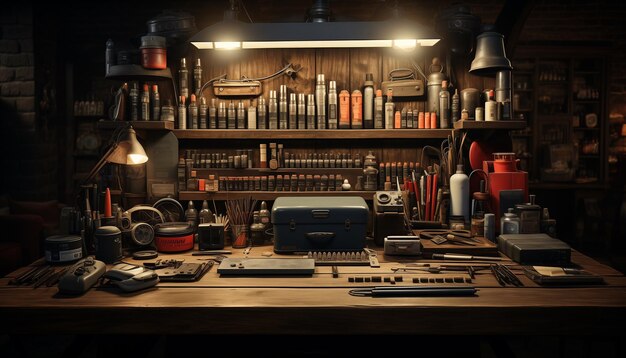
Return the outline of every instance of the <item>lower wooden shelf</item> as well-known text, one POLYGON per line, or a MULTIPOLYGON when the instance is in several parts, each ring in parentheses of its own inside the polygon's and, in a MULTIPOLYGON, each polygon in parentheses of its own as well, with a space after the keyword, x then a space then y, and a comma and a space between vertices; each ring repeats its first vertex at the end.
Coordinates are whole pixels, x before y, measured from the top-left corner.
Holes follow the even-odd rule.
POLYGON ((279 197, 286 196, 320 196, 324 197, 343 196, 357 196, 369 200, 373 199, 375 191, 290 191, 283 191, 279 192, 273 191, 228 191, 212 192, 190 191, 180 191, 178 199, 182 201, 195 200, 224 200, 251 197, 258 200, 274 200, 279 197))

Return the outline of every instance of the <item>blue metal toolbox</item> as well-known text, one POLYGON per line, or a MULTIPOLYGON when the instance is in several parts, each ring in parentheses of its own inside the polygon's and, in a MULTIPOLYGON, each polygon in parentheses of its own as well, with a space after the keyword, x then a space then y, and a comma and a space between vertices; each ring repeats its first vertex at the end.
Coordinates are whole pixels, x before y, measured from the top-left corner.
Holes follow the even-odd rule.
POLYGON ((277 197, 272 208, 271 218, 274 230, 274 252, 279 253, 287 253, 317 251, 361 251, 365 247, 366 239, 367 222, 369 215, 369 207, 362 197, 277 197))

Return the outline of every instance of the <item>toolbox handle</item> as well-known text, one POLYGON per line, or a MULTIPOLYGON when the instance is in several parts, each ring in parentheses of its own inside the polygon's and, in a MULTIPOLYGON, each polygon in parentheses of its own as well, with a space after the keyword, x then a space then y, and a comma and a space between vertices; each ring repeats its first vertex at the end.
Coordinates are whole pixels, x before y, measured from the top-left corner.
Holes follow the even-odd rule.
POLYGON ((334 232, 310 232, 304 234, 306 239, 313 241, 321 242, 328 241, 336 236, 334 232))

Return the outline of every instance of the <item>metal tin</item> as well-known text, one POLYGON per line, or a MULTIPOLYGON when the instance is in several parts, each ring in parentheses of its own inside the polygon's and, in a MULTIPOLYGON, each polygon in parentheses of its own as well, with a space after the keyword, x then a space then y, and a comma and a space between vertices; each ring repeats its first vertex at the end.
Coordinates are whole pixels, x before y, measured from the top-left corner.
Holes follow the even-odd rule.
POLYGON ((189 222, 174 222, 155 225, 155 243, 159 252, 179 252, 193 249, 194 243, 194 224, 189 222))
POLYGON ((445 74, 441 72, 433 72, 428 75, 427 96, 427 112, 436 112, 439 116, 439 94, 441 90, 442 86, 441 85, 443 80, 448 80, 445 74))
POLYGON ((110 226, 102 226, 96 230, 94 234, 95 240, 96 258, 106 263, 112 263, 121 259, 122 257, 122 247, 121 232, 118 227, 110 226))
POLYGON ((75 261, 83 257, 83 241, 80 236, 70 235, 54 235, 46 238, 44 243, 45 251, 45 258, 48 263, 62 263, 75 261))

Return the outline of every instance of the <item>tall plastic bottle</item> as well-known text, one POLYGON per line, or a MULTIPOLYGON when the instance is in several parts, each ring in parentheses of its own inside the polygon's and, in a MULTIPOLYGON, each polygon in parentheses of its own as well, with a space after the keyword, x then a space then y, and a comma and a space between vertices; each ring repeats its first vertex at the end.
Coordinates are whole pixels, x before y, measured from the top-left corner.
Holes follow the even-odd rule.
POLYGON ((363 91, 363 128, 369 129, 374 128, 374 90, 373 73, 367 73, 363 91))
POLYGON ((439 93, 439 108, 440 128, 445 129, 449 128, 450 118, 450 94, 448 90, 448 82, 445 80, 443 80, 441 89, 439 93))
POLYGON ((451 215, 462 215, 466 223, 469 223, 470 218, 469 193, 469 178, 465 173, 463 169, 463 165, 460 163, 457 167, 457 172, 450 177, 450 197, 451 215))

